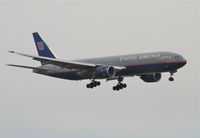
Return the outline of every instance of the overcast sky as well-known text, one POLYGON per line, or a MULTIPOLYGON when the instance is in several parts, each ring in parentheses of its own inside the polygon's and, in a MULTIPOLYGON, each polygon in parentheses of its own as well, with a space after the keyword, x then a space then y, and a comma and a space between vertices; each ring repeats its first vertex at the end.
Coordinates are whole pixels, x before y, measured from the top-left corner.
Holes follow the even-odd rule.
POLYGON ((0 84, 1 88, 0 93, 0 137, 5 138, 121 138, 198 138, 198 111, 199 91, 198 87, 199 83, 198 77, 199 73, 198 67, 199 63, 198 26, 198 5, 196 1, 166 0, 119 1, 81 1, 52 2, 0 2, 0 84), (58 79, 40 75, 34 74, 29 70, 10 67, 4 65, 10 63, 34 66, 40 65, 39 63, 28 58, 6 53, 7 50, 14 50, 31 54, 37 54, 31 32, 39 32, 58 58, 69 60, 83 58, 156 51, 167 51, 179 53, 187 59, 188 63, 175 74, 175 82, 168 82, 169 73, 164 73, 160 82, 152 84, 145 83, 137 77, 124 79, 124 81, 129 87, 118 92, 113 92, 112 87, 117 84, 117 81, 107 82, 103 81, 101 86, 91 90, 84 86, 90 81, 71 81, 58 79))

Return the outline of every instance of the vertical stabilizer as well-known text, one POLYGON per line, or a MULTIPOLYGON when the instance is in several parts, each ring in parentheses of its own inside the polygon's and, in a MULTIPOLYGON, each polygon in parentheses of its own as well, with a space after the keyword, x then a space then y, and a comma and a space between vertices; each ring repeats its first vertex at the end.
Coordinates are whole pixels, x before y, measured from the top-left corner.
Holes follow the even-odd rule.
POLYGON ((33 36, 37 50, 38 51, 38 55, 41 56, 51 58, 56 58, 49 48, 44 41, 43 41, 38 32, 34 32, 33 35, 33 36))

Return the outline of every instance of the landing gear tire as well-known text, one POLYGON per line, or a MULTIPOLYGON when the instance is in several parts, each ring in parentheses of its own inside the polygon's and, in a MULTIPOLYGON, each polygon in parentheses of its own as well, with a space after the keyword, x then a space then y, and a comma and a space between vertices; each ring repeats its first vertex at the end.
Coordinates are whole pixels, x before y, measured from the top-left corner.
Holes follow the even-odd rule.
POLYGON ((115 90, 119 91, 120 90, 119 86, 114 86, 113 88, 114 92, 115 90))
POLYGON ((127 87, 127 85, 122 83, 120 83, 115 86, 113 88, 114 92, 115 90, 119 91, 119 90, 127 87))
POLYGON ((176 71, 172 72, 170 72, 169 82, 170 81, 174 81, 174 78, 172 77, 176 71))
POLYGON ((126 88, 127 86, 127 84, 123 84, 123 88, 126 88))
POLYGON ((101 83, 98 81, 96 82, 97 86, 100 86, 101 83))
POLYGON ((86 87, 89 88, 90 88, 90 84, 87 84, 86 87))
POLYGON ((175 78, 171 77, 170 76, 169 81, 174 81, 174 79, 175 78))
POLYGON ((94 79, 91 83, 86 85, 87 88, 91 88, 92 89, 94 87, 100 86, 101 83, 98 81, 94 81, 94 79))

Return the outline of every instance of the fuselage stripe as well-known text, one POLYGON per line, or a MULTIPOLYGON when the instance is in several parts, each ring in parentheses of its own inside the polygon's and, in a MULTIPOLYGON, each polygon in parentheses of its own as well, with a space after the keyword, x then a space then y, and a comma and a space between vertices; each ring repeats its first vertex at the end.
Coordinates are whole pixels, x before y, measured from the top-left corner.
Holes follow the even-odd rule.
MULTIPOLYGON (((184 61, 181 61, 177 62, 159 62, 153 63, 139 64, 132 64, 124 66, 125 67, 138 66, 152 65, 158 64, 162 64, 175 63, 187 63, 184 61)), ((76 72, 79 70, 66 70, 68 71, 58 72, 50 72, 46 74, 58 74, 70 72, 76 72)))
POLYGON ((160 62, 152 63, 138 64, 134 64, 126 65, 125 67, 133 66, 137 66, 150 65, 161 64, 174 63, 185 63, 185 61, 173 62, 175 61, 171 62, 160 62))

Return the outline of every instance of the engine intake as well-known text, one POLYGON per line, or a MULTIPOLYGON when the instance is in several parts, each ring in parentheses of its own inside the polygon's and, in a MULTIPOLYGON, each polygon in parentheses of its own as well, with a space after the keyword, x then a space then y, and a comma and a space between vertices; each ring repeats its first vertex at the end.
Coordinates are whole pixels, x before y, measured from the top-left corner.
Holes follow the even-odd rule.
POLYGON ((141 76, 140 78, 145 82, 158 82, 161 78, 161 73, 155 73, 151 74, 146 74, 141 76))
POLYGON ((97 67, 95 71, 95 78, 109 78, 114 77, 116 72, 114 68, 115 67, 109 66, 99 66, 101 67, 97 67))

